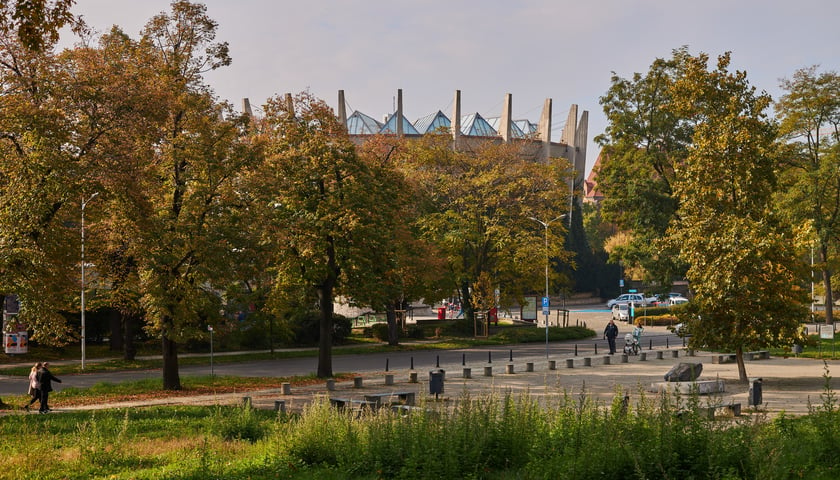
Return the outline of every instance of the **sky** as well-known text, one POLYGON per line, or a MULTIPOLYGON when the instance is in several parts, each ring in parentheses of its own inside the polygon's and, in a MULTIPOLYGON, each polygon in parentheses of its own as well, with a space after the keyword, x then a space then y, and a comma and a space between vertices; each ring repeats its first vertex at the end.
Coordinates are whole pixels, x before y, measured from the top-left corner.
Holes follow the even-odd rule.
MULTIPOLYGON (((338 90, 345 90, 348 115, 355 109, 379 119, 395 110, 396 91, 402 88, 405 117, 411 121, 439 110, 451 117, 454 91, 461 90, 462 114, 479 113, 485 117, 500 116, 505 95, 511 93, 514 119, 526 118, 537 124, 546 97, 553 100, 552 140, 558 142, 571 104, 589 112, 588 174, 600 149, 592 139, 604 131, 607 124, 598 100, 608 90, 613 72, 628 79, 636 72, 646 72, 655 58, 670 58, 673 50, 687 45, 691 54, 707 53, 713 58, 727 51, 732 52, 732 68, 746 71, 749 83, 777 98, 783 93, 778 83, 799 69, 819 64, 821 72, 840 70, 840 3, 836 0, 581 0, 414 0, 206 0, 207 14, 219 24, 216 41, 229 42, 232 65, 206 74, 206 80, 220 98, 232 102, 239 110, 245 97, 256 109, 272 96, 307 90, 337 110, 338 90)), ((135 39, 151 16, 170 10, 168 0, 78 0, 73 10, 101 33, 116 25, 135 39)))

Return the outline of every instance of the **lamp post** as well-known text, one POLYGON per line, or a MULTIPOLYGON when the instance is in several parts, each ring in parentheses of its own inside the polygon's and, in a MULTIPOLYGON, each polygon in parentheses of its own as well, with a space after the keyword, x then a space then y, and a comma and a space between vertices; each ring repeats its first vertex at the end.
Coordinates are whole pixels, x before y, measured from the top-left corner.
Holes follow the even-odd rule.
POLYGON ((214 374, 213 361, 213 331, 214 331, 213 327, 208 325, 208 329, 210 337, 210 364, 211 376, 212 378, 214 374))
MULTIPOLYGON (((545 298, 548 299, 549 295, 549 266, 548 243, 548 230, 551 223, 564 218, 567 214, 563 214, 549 221, 542 221, 535 217, 529 217, 529 219, 537 222, 543 226, 545 231, 545 298)), ((548 310, 545 311, 545 327, 546 349, 546 358, 548 358, 548 341, 549 337, 548 324, 549 319, 548 310)))
POLYGON ((87 200, 82 199, 81 206, 81 369, 85 370, 86 336, 85 307, 85 289, 86 285, 85 280, 85 234, 84 219, 85 209, 88 203, 98 195, 98 192, 94 192, 87 200))

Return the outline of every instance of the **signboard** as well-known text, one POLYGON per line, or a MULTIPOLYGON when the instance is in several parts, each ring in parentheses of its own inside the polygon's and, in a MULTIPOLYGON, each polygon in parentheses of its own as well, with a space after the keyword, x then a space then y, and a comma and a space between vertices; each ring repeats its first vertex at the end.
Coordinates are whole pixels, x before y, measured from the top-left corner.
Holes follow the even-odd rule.
POLYGON ((544 316, 549 316, 549 310, 550 304, 549 297, 543 297, 542 300, 542 311, 544 316))
POLYGON ((22 354, 28 352, 28 334, 25 330, 20 332, 12 333, 4 333, 4 349, 6 354, 22 354))
POLYGON ((820 325, 820 339, 829 339, 833 340, 835 335, 834 329, 834 325, 820 325))
POLYGON ((620 278, 619 283, 620 288, 623 288, 624 286, 624 281, 625 280, 621 279, 620 278))
POLYGON ((537 313, 538 297, 534 295, 529 296, 525 296, 521 309, 522 320, 529 321, 535 321, 537 318, 537 313))

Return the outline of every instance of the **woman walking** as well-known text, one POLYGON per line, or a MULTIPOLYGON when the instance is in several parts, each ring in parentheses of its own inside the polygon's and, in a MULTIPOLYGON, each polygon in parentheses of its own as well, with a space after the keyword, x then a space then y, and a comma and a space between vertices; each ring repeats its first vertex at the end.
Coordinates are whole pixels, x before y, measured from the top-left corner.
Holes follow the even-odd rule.
POLYGON ((40 387, 40 383, 38 379, 39 370, 43 367, 41 362, 37 362, 31 369, 29 376, 29 383, 28 394, 32 397, 28 404, 24 405, 24 409, 28 411, 33 403, 37 401, 41 402, 40 387))

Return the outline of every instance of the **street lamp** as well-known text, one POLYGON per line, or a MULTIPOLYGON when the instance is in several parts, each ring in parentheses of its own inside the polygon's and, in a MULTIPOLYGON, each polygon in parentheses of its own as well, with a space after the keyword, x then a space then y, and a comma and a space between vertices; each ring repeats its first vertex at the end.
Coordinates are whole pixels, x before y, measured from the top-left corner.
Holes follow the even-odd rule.
POLYGON ((214 374, 213 363, 213 334, 214 330, 212 326, 208 325, 207 329, 208 329, 210 337, 210 368, 211 378, 214 374))
POLYGON ((84 216, 86 205, 98 195, 98 192, 94 192, 87 200, 82 199, 81 206, 81 370, 85 369, 86 335, 85 310, 85 243, 84 216))
MULTIPOLYGON (((549 295, 549 266, 548 243, 548 230, 550 224, 558 220, 565 218, 567 214, 563 214, 549 221, 542 221, 535 217, 529 217, 529 219, 537 222, 543 226, 545 231, 545 298, 548 299, 549 295)), ((545 312, 545 325, 546 347, 546 358, 548 358, 548 337, 549 339, 548 326, 549 320, 548 309, 545 312)))

